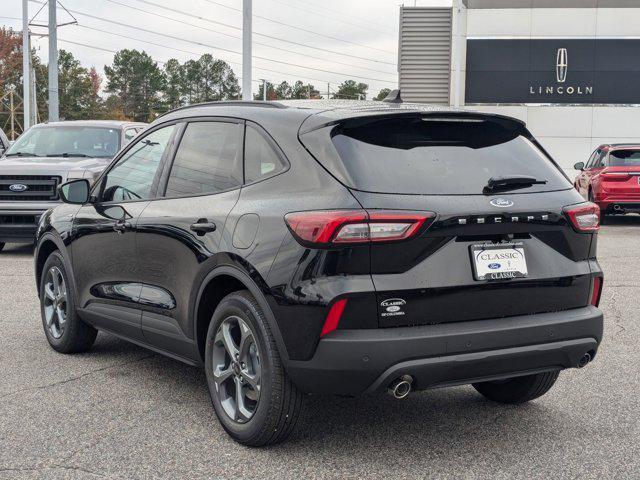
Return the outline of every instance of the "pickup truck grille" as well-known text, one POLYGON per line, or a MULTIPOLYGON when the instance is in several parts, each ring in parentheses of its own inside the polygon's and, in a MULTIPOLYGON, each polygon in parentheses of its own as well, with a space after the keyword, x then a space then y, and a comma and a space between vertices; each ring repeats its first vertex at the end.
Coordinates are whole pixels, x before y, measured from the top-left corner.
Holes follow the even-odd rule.
POLYGON ((0 175, 0 201, 50 201, 58 199, 57 186, 61 181, 61 177, 57 176, 11 175, 0 175), (10 187, 14 185, 23 185, 27 187, 24 191, 13 191, 10 187))

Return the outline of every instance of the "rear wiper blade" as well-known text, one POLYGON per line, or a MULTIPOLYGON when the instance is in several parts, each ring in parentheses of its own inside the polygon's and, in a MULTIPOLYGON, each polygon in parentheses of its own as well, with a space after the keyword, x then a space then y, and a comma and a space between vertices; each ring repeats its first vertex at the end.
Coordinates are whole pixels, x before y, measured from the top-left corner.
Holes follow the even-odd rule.
POLYGON ((41 156, 36 154, 24 152, 14 152, 12 153, 4 155, 7 157, 16 156, 23 156, 37 157, 41 156))
POLYGON ((88 155, 81 153, 72 153, 64 152, 66 153, 52 154, 48 154, 47 157, 89 157, 88 155))
POLYGON ((535 177, 520 175, 512 175, 514 176, 491 177, 484 188, 482 193, 489 194, 499 190, 502 191, 523 188, 538 184, 547 184, 547 180, 536 179, 535 177))

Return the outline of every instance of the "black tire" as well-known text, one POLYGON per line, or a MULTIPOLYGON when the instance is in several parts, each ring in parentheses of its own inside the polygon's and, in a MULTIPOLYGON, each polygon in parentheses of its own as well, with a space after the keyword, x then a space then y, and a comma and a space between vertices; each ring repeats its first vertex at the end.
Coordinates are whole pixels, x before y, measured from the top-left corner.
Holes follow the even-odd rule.
POLYGON ((0 252, 4 249, 5 245, 5 243, 4 242, 0 242, 0 252))
POLYGON ((537 374, 496 381, 477 383, 472 385, 477 391, 490 400, 501 403, 514 404, 524 403, 535 399, 547 393, 555 383, 559 375, 559 371, 555 371, 537 374))
POLYGON ((68 277, 62 256, 58 251, 54 251, 47 259, 42 270, 40 285, 40 292, 41 314, 45 335, 51 347, 61 353, 74 353, 85 352, 91 348, 97 336, 97 330, 81 320, 76 311, 75 298, 75 293, 68 277), (48 324, 46 311, 48 298, 46 290, 48 284, 49 272, 56 268, 64 280, 66 294, 65 297, 64 308, 66 312, 64 326, 59 332, 61 336, 56 336, 48 324))
MULTIPOLYGON (((303 407, 303 395, 290 380, 284 371, 273 334, 262 310, 252 295, 247 291, 239 291, 230 294, 223 299, 215 310, 209 326, 206 342, 205 370, 213 407, 222 426, 235 441, 244 445, 258 447, 274 444, 285 440, 293 431, 303 407), (223 395, 232 396, 235 382, 240 381, 241 376, 237 374, 230 377, 218 386, 214 377, 214 368, 220 373, 220 364, 218 360, 214 366, 214 354, 217 359, 224 358, 225 365, 230 356, 225 345, 220 358, 220 342, 215 339, 224 322, 237 321, 238 317, 251 329, 252 345, 256 346, 259 357, 260 381, 259 397, 250 418, 240 420, 232 419, 223 406, 221 399, 223 395)), ((223 371, 231 371, 231 365, 223 371)), ((242 342, 238 340, 238 351, 242 342)), ((226 404, 229 409, 228 398, 226 404)))

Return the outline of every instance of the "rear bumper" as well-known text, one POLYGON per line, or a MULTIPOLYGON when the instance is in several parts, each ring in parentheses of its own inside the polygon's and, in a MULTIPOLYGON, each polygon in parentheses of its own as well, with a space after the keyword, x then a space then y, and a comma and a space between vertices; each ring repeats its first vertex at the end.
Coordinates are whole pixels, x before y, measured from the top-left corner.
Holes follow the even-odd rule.
POLYGON ((596 307, 585 307, 566 311, 495 319, 412 327, 389 328, 370 330, 336 330, 322 339, 312 359, 308 361, 290 361, 287 367, 288 374, 300 389, 312 393, 358 394, 383 391, 394 380, 403 375, 414 376, 413 387, 418 390, 442 386, 462 384, 574 367, 585 352, 595 353, 602 338, 604 316, 596 307))
POLYGON ((620 198, 619 200, 611 199, 605 202, 596 202, 602 211, 609 213, 614 213, 618 212, 622 213, 627 212, 640 212, 640 200, 630 201, 627 199, 620 198))

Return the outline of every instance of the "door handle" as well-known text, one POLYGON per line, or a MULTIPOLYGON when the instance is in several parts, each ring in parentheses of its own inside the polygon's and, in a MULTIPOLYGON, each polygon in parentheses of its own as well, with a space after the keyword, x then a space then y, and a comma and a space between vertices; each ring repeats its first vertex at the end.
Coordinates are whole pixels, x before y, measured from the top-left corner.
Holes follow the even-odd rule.
POLYGON ((207 233, 214 232, 217 228, 215 223, 209 221, 205 218, 201 218, 195 223, 190 226, 190 229, 195 232, 198 236, 202 236, 207 233))
POLYGON ((114 231, 115 231, 120 234, 123 234, 126 230, 130 230, 132 227, 131 223, 128 222, 123 220, 118 220, 120 221, 115 222, 113 226, 114 231))

